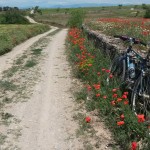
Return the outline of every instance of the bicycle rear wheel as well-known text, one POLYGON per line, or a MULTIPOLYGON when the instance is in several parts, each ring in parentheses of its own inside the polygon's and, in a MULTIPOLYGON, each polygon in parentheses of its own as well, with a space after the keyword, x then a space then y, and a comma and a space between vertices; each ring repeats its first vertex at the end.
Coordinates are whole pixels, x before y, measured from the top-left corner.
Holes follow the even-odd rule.
MULTIPOLYGON (((124 82, 126 74, 126 62, 124 58, 122 58, 124 57, 120 55, 115 58, 114 59, 111 64, 109 70, 110 70, 110 74, 111 74, 115 77, 121 81, 121 83, 124 82)), ((110 79, 108 75, 107 80, 107 84, 111 83, 110 82, 110 79)))
POLYGON ((131 97, 131 105, 132 109, 135 114, 135 115, 140 114, 144 114, 145 116, 145 117, 149 118, 150 116, 150 77, 148 76, 144 76, 144 77, 140 75, 136 82, 135 83, 131 97))

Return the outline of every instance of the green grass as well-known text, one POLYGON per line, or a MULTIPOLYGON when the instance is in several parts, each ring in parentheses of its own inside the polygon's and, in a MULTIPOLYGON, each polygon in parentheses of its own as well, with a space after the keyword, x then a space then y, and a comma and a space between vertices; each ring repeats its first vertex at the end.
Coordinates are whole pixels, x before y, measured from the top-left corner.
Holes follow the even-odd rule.
POLYGON ((0 80, 0 88, 1 88, 6 91, 8 90, 13 91, 15 91, 17 87, 16 85, 9 81, 4 80, 0 80))
POLYGON ((42 49, 33 49, 31 50, 33 55, 40 55, 42 51, 42 49))
POLYGON ((36 35, 44 32, 48 30, 49 28, 49 26, 45 25, 33 24, 35 25, 0 25, 0 55, 2 55, 10 51, 11 51, 12 48, 18 44, 36 35))
POLYGON ((28 60, 25 65, 25 67, 30 68, 35 66, 36 64, 37 66, 37 61, 33 59, 32 60, 28 60))
POLYGON ((8 77, 12 77, 19 69, 19 67, 17 66, 13 66, 8 70, 3 72, 4 74, 4 76, 8 77))

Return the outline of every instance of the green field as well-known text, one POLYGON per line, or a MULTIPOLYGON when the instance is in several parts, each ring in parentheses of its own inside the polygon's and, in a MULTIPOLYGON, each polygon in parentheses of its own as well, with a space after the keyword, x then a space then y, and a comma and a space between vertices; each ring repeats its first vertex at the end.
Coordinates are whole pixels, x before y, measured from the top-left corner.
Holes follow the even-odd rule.
POLYGON ((54 24, 59 26, 63 26, 66 27, 67 25, 68 20, 70 16, 70 12, 72 12, 72 10, 81 10, 81 9, 86 13, 85 22, 87 22, 99 19, 100 18, 104 18, 108 17, 110 18, 114 17, 125 18, 138 17, 136 18, 143 17, 143 16, 145 12, 141 5, 133 5, 129 6, 123 6, 120 8, 119 6, 103 7, 84 8, 69 8, 59 9, 61 8, 53 9, 42 9, 42 15, 38 14, 35 15, 35 19, 38 21, 43 22, 50 24, 54 24))
POLYGON ((27 39, 36 35, 44 32, 48 30, 49 28, 50 27, 46 25, 42 25, 36 24, 38 25, 34 24, 36 25, 29 24, 31 25, 0 25, 0 55, 2 55, 7 52, 11 50, 14 46, 26 40, 27 39))

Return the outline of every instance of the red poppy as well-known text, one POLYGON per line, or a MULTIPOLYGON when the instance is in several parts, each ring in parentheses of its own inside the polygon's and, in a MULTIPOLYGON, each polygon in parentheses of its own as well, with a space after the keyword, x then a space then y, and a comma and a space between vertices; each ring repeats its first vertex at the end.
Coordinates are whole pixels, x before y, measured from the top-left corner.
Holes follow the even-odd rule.
POLYGON ((127 101, 126 99, 124 102, 124 105, 128 105, 129 103, 128 99, 127 101))
POLYGON ((114 100, 112 102, 111 100, 111 105, 115 106, 114 105, 116 104, 114 100))
POLYGON ((116 92, 117 90, 115 87, 112 91, 112 92, 116 92))
POLYGON ((110 73, 110 70, 104 70, 108 73, 110 73))
POLYGON ((145 121, 144 114, 141 114, 137 115, 137 116, 139 124, 140 122, 144 122, 145 121))
POLYGON ((122 98, 117 98, 117 102, 121 102, 122 100, 122 98))
POLYGON ((102 67, 102 71, 105 71, 107 69, 103 68, 102 67))
POLYGON ((86 122, 89 123, 91 122, 91 119, 88 115, 85 119, 86 122))
POLYGON ((100 72, 98 72, 97 75, 100 76, 100 72))
POLYGON ((104 99, 108 99, 107 98, 106 94, 105 96, 103 96, 104 99))
POLYGON ((111 74, 110 73, 109 78, 113 78, 113 75, 111 74))
POLYGON ((128 95, 128 92, 124 92, 123 95, 128 95))
POLYGON ((123 113, 121 116, 120 114, 120 119, 123 120, 124 120, 125 117, 123 113))
POLYGON ((90 85, 88 85, 87 88, 88 91, 92 91, 90 90, 92 89, 90 85))
POLYGON ((125 122, 123 121, 118 121, 117 124, 119 126, 121 126, 125 124, 125 122))
POLYGON ((99 92, 97 95, 96 93, 96 97, 100 97, 100 96, 99 92))
POLYGON ((132 145, 131 150, 136 150, 137 148, 137 142, 132 142, 132 145))
POLYGON ((96 90, 99 90, 100 88, 100 84, 95 84, 93 85, 96 90))
POLYGON ((122 95, 123 100, 124 99, 127 99, 127 95, 122 95))
POLYGON ((116 94, 113 94, 113 98, 117 98, 118 94, 114 93, 116 94))
POLYGON ((88 66, 92 66, 92 64, 88 64, 88 66))

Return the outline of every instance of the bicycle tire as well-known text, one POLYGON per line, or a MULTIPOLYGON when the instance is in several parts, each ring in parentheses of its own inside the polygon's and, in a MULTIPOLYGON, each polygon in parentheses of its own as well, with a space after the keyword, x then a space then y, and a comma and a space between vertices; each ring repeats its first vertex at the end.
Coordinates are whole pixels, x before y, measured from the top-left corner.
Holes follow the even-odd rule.
POLYGON ((131 104, 132 110, 135 114, 136 115, 140 114, 144 114, 145 116, 149 118, 150 112, 150 85, 149 87, 150 83, 150 78, 149 76, 145 76, 143 77, 140 75, 136 81, 134 85, 134 86, 131 97, 131 104), (140 93, 141 90, 141 95, 140 93))
MULTIPOLYGON (((125 59, 122 59, 124 58, 120 55, 116 57, 115 57, 112 62, 109 69, 110 70, 110 74, 114 75, 113 76, 118 78, 121 82, 121 83, 124 82, 126 75, 126 63, 125 59)), ((107 80, 107 84, 109 84, 110 80, 108 75, 107 80)))

